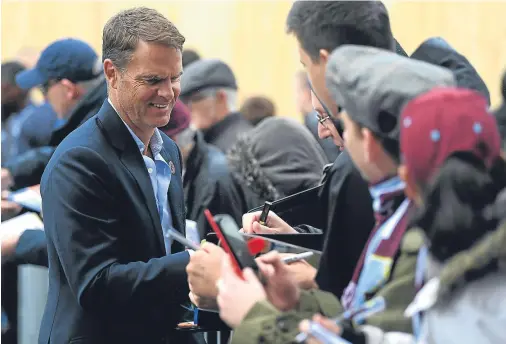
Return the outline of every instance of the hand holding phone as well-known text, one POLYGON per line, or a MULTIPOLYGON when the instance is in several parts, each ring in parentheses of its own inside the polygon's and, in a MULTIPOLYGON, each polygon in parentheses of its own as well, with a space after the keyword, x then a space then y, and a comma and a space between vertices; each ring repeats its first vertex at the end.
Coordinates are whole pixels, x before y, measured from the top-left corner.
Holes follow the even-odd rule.
POLYGON ((251 268, 253 271, 258 272, 258 266, 249 251, 246 240, 239 231, 238 227, 234 220, 229 216, 221 215, 218 217, 220 224, 219 226, 208 209, 207 208, 204 212, 207 219, 211 227, 221 242, 223 248, 231 258, 235 270, 238 276, 243 277, 242 270, 247 267, 251 268))

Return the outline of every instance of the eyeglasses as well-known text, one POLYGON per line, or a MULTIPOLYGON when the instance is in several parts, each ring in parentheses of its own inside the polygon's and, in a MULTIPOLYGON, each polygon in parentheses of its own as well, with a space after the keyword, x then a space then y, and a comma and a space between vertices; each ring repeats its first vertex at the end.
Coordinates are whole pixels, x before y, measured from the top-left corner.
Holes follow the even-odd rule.
POLYGON ((323 116, 319 113, 317 111, 316 115, 317 119, 320 124, 324 125, 324 122, 330 118, 330 116, 328 114, 324 116, 323 116))
MULTIPOLYGON (((330 116, 327 111, 325 114, 326 115, 323 115, 316 111, 316 116, 319 123, 326 127, 325 123, 329 118, 330 120, 330 116)), ((341 113, 343 109, 339 105, 337 114, 341 113)))

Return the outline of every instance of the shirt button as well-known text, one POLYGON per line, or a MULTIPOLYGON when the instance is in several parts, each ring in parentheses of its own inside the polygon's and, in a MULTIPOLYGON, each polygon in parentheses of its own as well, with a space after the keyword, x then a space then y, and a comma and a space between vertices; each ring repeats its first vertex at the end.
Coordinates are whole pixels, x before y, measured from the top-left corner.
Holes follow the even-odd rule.
POLYGON ((153 169, 152 168, 148 168, 148 173, 150 173, 150 175, 153 171, 153 169))

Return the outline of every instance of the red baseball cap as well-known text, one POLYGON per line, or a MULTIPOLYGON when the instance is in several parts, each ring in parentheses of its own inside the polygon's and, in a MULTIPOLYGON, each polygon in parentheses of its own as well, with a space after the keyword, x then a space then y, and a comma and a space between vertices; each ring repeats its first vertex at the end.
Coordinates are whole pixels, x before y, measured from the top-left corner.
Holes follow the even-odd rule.
POLYGON ((495 118, 488 110, 487 100, 479 93, 471 90, 455 88, 436 88, 410 101, 402 111, 401 118, 400 148, 403 162, 406 166, 410 175, 418 182, 426 182, 451 154, 458 152, 471 152, 484 161, 485 165, 489 168, 500 155, 501 140, 495 118))
POLYGON ((176 135, 180 133, 186 129, 190 126, 190 119, 191 121, 190 111, 186 105, 182 101, 178 99, 175 104, 172 110, 170 119, 168 124, 163 127, 158 128, 173 140, 176 135))

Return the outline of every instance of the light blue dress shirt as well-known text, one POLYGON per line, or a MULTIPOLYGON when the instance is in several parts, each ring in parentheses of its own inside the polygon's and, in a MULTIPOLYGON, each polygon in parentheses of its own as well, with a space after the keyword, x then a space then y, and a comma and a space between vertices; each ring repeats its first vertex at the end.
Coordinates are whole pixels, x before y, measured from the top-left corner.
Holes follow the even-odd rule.
MULTIPOLYGON (((153 159, 143 154, 145 149, 145 145, 122 119, 137 145, 146 166, 150 178, 154 193, 157 207, 160 217, 164 240, 165 247, 167 254, 171 253, 172 240, 168 235, 169 229, 173 228, 172 218, 168 198, 168 192, 171 180, 171 170, 168 164, 160 154, 163 146, 163 141, 160 133, 158 129, 155 129, 154 135, 151 137, 149 145, 152 153, 153 159)), ((118 113, 109 99, 108 100, 113 108, 118 113)))

